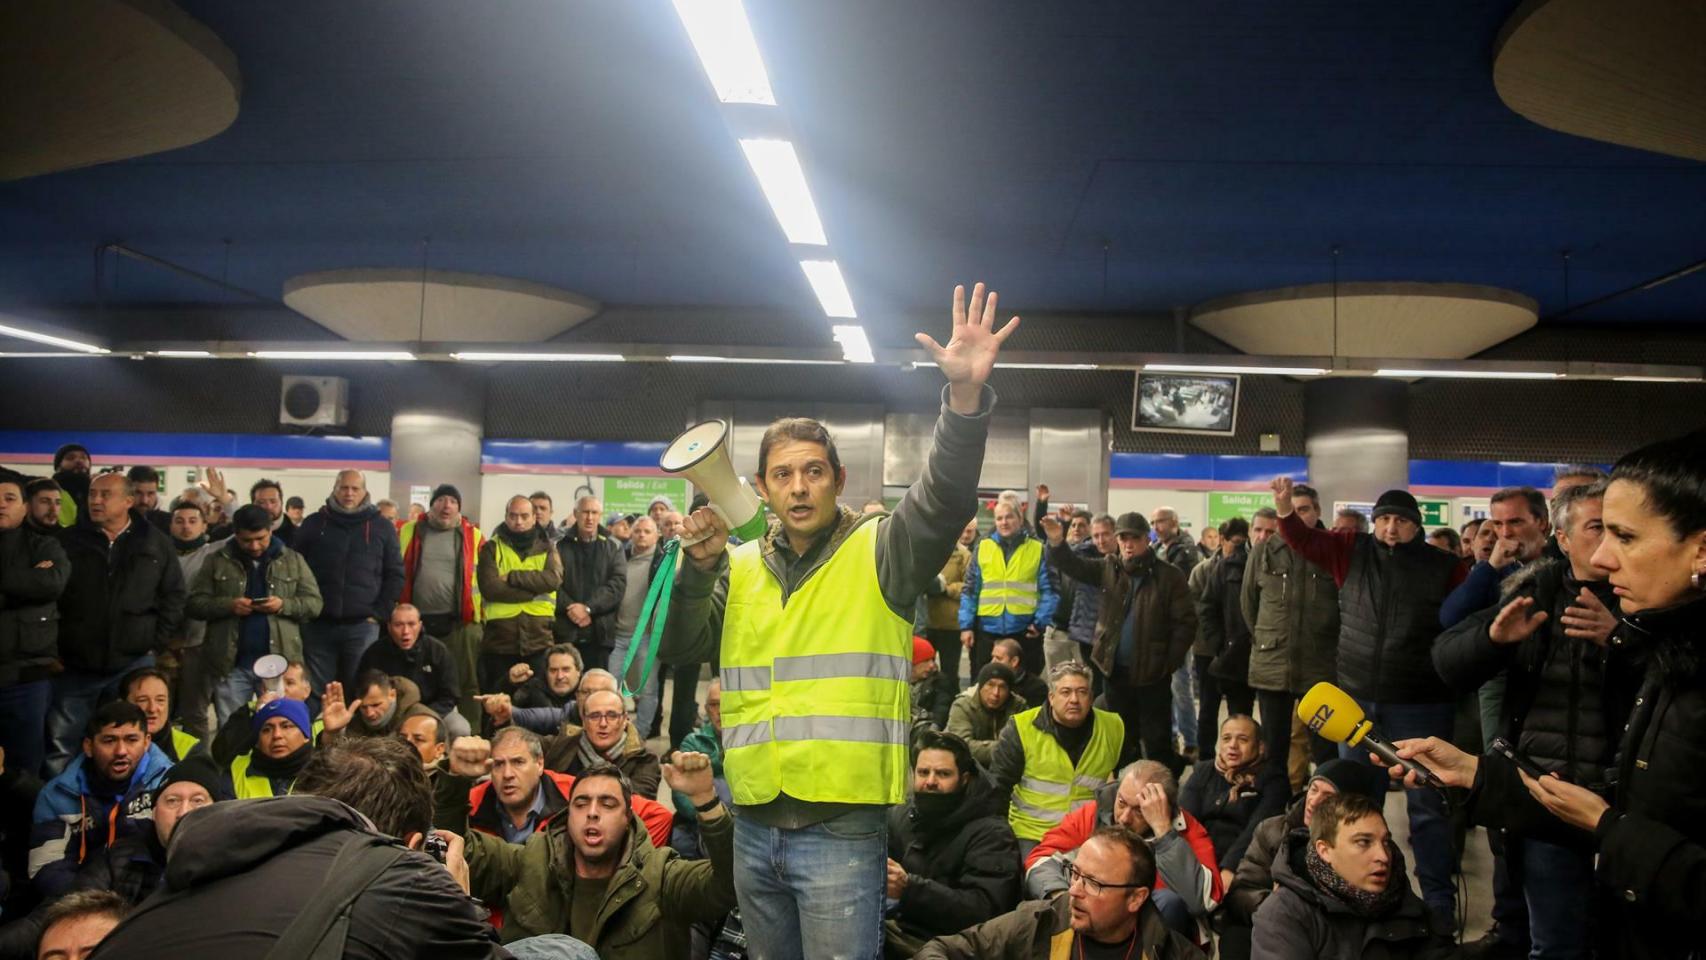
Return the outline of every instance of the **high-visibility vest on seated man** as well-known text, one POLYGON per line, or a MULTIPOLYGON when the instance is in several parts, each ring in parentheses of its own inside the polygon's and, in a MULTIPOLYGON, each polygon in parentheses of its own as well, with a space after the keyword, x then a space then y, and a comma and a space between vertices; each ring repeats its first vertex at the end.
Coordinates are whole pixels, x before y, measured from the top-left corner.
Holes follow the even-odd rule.
POLYGON ((986 302, 980 285, 966 310, 963 288, 956 290, 954 334, 947 347, 919 335, 950 382, 921 479, 908 490, 892 514, 862 514, 836 503, 847 481, 834 442, 822 424, 806 418, 772 423, 760 442, 754 486, 774 516, 764 536, 729 549, 726 525, 711 509, 696 510, 683 524, 686 561, 675 587, 660 656, 671 663, 720 659, 723 767, 735 807, 736 888, 747 938, 789 956, 800 954, 804 943, 835 942, 853 957, 879 953, 886 865, 885 806, 903 801, 908 765, 912 616, 974 514, 993 391, 984 386, 1001 343, 1014 327, 993 330, 994 294, 986 302))
POLYGON ((1116 713, 1091 707, 1091 675, 1088 666, 1069 660, 1051 669, 1049 702, 1015 715, 1001 731, 993 752, 989 776, 998 791, 1012 790, 1007 819, 1025 851, 1076 808, 1095 802, 1095 791, 1107 782, 1118 764, 1125 735, 1123 719, 1116 713))

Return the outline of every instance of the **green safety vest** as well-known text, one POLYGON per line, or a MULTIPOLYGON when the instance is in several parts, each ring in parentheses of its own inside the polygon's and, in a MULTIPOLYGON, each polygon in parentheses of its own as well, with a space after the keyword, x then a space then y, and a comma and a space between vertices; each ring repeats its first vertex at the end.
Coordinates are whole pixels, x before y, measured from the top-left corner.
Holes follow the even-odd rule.
POLYGON ((879 588, 876 564, 877 520, 861 521, 836 551, 783 602, 782 585, 761 558, 762 541, 749 541, 732 550, 726 611, 721 640, 721 663, 724 770, 736 805, 764 804, 783 794, 808 802, 895 804, 904 800, 910 715, 911 623, 890 609, 879 588))
POLYGON ((979 543, 977 558, 981 576, 977 610, 978 617, 1000 617, 1004 612, 1022 616, 1034 614, 1038 606, 1038 581, 1043 559, 1042 544, 1034 538, 1028 538, 1013 550, 1010 558, 1003 555, 1002 547, 991 538, 986 538, 979 543))
MULTIPOLYGON (((523 615, 542 617, 554 617, 556 610, 556 591, 547 594, 539 595, 523 603, 484 601, 485 620, 489 621, 508 619, 523 615)), ((523 558, 507 543, 499 537, 493 537, 488 542, 494 545, 496 566, 500 576, 519 570, 543 571, 549 558, 549 550, 523 558)))
POLYGON ((1094 709, 1094 725, 1090 740, 1075 768, 1066 752, 1052 735, 1036 727, 1035 721, 1043 707, 1037 707, 1016 715, 1011 720, 1017 730, 1025 758, 1024 770, 1012 794, 1008 815, 1009 822, 1016 837, 1023 840, 1039 841, 1046 832, 1059 824, 1067 814, 1080 807, 1095 802, 1095 791, 1106 783, 1117 765, 1123 743, 1124 723, 1117 713, 1094 709))
POLYGON ((248 773, 252 754, 247 752, 238 756, 231 762, 230 771, 235 799, 265 798, 274 796, 270 779, 265 776, 248 773))

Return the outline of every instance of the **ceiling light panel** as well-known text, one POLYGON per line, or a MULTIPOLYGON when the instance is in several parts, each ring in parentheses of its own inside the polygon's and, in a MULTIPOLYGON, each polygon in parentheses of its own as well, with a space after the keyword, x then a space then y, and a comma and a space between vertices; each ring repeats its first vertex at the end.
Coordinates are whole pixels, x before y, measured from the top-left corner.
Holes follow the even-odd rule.
POLYGON ((1563 374, 1554 372, 1536 371, 1465 370, 1441 369, 1437 370, 1419 369, 1396 369, 1382 368, 1375 371, 1375 376, 1412 379, 1431 378, 1517 380, 1553 380, 1562 378, 1563 374))
POLYGON ((765 196, 790 243, 822 246, 828 243, 825 231, 814 204, 796 151, 792 143, 785 140, 767 139, 741 139, 740 144, 765 196))
POLYGON ((262 350, 249 353, 250 357, 269 360, 357 360, 380 361, 412 361, 416 359, 414 354, 406 351, 317 350, 262 350))
POLYGON ((838 325, 833 327, 834 338, 842 347, 845 361, 855 363, 874 363, 874 357, 868 340, 862 326, 854 325, 838 325))
POLYGON ((111 351, 96 345, 51 335, 23 328, 0 324, 0 335, 17 338, 87 354, 105 354, 111 351))
POLYGON ((847 286, 836 261, 832 260, 802 260, 800 264, 826 315, 833 318, 852 319, 857 317, 847 286))
POLYGON ((739 0, 674 0, 674 7, 685 28, 719 100, 723 102, 774 106, 776 102, 761 55, 742 4, 739 0))
POLYGON ((672 362, 689 363, 709 363, 750 364, 839 365, 842 361, 807 359, 714 356, 710 355, 668 355, 665 359, 672 362))
POLYGON ((1316 367, 1209 365, 1155 363, 1143 365, 1145 371, 1188 373, 1223 374, 1248 374, 1302 376, 1319 376, 1327 373, 1327 369, 1316 367))
POLYGON ((620 354, 596 353, 507 352, 506 352, 460 352, 451 354, 453 359, 475 362, 621 362, 626 358, 620 354))

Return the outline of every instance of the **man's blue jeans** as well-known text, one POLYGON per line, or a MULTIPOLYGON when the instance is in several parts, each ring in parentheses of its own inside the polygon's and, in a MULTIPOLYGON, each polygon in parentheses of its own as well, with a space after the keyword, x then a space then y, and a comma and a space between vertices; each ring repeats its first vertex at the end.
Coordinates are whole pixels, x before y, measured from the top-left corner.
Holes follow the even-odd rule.
POLYGON ((68 669, 52 679, 53 705, 47 716, 48 751, 45 764, 45 775, 49 777, 58 775, 76 754, 80 753, 87 722, 97 707, 108 700, 118 698, 118 683, 128 671, 153 664, 153 655, 144 655, 121 669, 109 674, 97 674, 68 669))
POLYGON ((15 769, 26 771, 32 775, 39 775, 46 752, 46 716, 52 702, 52 685, 48 679, 0 686, 0 747, 4 750, 5 762, 15 769))
POLYGON ((1186 749, 1198 748, 1197 740, 1199 679, 1196 674, 1192 657, 1187 655, 1182 665, 1173 673, 1171 682, 1172 702, 1172 723, 1174 731, 1186 749))
MULTIPOLYGON (((1455 918, 1455 886, 1453 880, 1456 869, 1453 829, 1448 819, 1444 797, 1431 787, 1406 790, 1410 829, 1411 860, 1426 904, 1442 920, 1455 918)), ((1358 703, 1381 733, 1390 741, 1433 736, 1449 740, 1453 731, 1456 708, 1454 703, 1402 704, 1379 704, 1357 699, 1358 703)), ((1340 755, 1368 764, 1368 751, 1341 746, 1340 755)))
POLYGON ((582 941, 563 934, 549 934, 518 940, 506 945, 506 949, 518 960, 598 960, 597 953, 582 941))
MULTIPOLYGON (((305 660, 312 686, 316 694, 323 692, 327 683, 335 681, 352 687, 360 658, 368 647, 378 639, 380 625, 367 621, 345 624, 316 620, 303 623, 301 627, 305 660)), ((345 689, 346 702, 359 699, 362 694, 345 689)))
POLYGON ((1523 888, 1528 909, 1531 960, 1574 960, 1588 956, 1588 920, 1594 868, 1593 853, 1524 838, 1512 838, 1507 845, 1507 857, 1519 860, 1523 888))
POLYGON ((871 806, 796 830, 767 827, 746 816, 736 816, 734 843, 736 892, 752 960, 879 960, 882 946, 882 919, 886 878, 886 807, 871 806))
MULTIPOLYGON (((652 672, 644 688, 635 692, 636 724, 640 735, 643 739, 651 729, 660 709, 660 692, 661 674, 669 668, 661 660, 654 662, 652 672)), ((643 648, 636 654, 631 675, 623 679, 622 666, 630 645, 635 640, 630 636, 617 635, 614 639, 614 646, 607 666, 608 670, 626 683, 636 679, 643 669, 645 652, 643 648)))
MULTIPOLYGON (((214 700, 217 725, 222 728, 230 716, 265 690, 264 682, 249 669, 234 667, 226 676, 219 678, 214 689, 214 700)), ((353 699, 359 699, 360 694, 345 694, 353 699)))

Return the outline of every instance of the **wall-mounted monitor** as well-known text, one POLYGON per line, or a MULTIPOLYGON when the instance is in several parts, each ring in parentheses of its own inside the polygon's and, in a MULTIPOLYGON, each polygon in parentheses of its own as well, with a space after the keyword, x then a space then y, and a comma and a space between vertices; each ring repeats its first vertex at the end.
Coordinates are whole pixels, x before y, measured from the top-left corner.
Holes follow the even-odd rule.
POLYGON ((1160 432, 1228 436, 1235 434, 1238 407, 1240 376, 1236 374, 1159 373, 1139 370, 1135 376, 1132 430, 1142 432, 1160 432))

